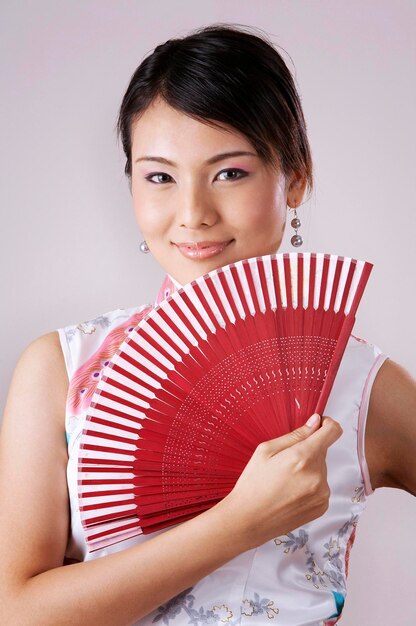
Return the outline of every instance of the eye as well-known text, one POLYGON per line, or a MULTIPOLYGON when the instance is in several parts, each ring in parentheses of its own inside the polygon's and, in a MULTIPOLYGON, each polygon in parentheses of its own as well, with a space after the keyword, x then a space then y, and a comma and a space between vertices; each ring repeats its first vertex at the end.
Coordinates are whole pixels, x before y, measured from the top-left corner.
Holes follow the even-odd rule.
MULTIPOLYGON (((154 184, 165 184, 171 182, 172 178, 171 176, 163 172, 157 172, 146 175, 145 179, 154 184), (157 181, 151 180, 155 177, 166 177, 171 180, 161 180, 157 181)), ((229 168, 223 170, 219 172, 217 176, 230 173, 236 174, 240 174, 240 176, 237 176, 227 177, 220 180, 226 180, 233 181, 248 175, 248 173, 241 169, 237 168, 229 168)))
POLYGON ((150 180, 148 181, 155 184, 161 184, 171 181, 159 181, 159 183, 157 183, 151 179, 156 176, 162 177, 163 176, 170 178, 171 178, 168 174, 161 172, 154 172, 156 173, 152 173, 146 176, 145 177, 146 180, 150 180))
POLYGON ((242 175, 240 176, 236 176, 223 178, 222 180, 230 180, 230 181, 239 179, 247 175, 247 172, 238 168, 228 168, 219 172, 218 177, 220 174, 232 172, 233 173, 238 173, 242 175))

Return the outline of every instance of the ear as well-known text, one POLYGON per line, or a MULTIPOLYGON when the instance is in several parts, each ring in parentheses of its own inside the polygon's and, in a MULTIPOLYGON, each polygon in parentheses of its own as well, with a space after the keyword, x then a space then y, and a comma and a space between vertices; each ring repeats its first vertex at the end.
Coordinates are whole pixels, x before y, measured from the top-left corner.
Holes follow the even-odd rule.
POLYGON ((299 171, 295 171, 289 179, 287 195, 287 205, 291 208, 297 208, 301 204, 304 194, 306 187, 307 181, 306 177, 303 173, 299 171))

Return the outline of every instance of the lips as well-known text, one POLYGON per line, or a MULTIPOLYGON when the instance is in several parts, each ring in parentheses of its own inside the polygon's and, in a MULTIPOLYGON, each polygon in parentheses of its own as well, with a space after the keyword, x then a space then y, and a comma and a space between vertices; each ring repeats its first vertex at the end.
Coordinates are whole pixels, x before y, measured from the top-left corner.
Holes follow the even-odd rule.
POLYGON ((231 240, 226 241, 213 241, 191 242, 185 242, 175 244, 179 247, 184 247, 198 250, 201 249, 212 247, 224 246, 228 244, 231 240))
POLYGON ((226 241, 213 241, 191 242, 187 242, 175 244, 178 248, 182 255, 188 258, 196 260, 202 260, 220 253, 233 241, 233 239, 226 241))

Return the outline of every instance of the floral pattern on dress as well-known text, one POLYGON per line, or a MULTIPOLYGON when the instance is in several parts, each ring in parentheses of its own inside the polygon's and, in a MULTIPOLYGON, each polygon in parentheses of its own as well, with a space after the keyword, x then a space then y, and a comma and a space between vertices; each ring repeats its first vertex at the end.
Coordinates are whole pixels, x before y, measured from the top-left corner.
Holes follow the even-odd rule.
POLYGON ((336 623, 341 615, 344 604, 346 593, 346 586, 342 575, 340 575, 342 568, 341 550, 339 539, 344 533, 346 527, 349 527, 349 521, 340 530, 336 539, 331 538, 324 546, 326 550, 323 555, 327 562, 327 566, 321 569, 314 558, 315 554, 309 550, 308 543, 309 538, 308 534, 304 529, 300 529, 298 534, 290 532, 285 535, 288 539, 275 538, 274 541, 277 547, 285 544, 284 553, 288 554, 304 548, 306 556, 306 571, 305 576, 308 581, 311 581, 316 589, 323 587, 327 588, 328 585, 338 587, 338 590, 332 590, 337 609, 336 613, 330 616, 329 621, 322 622, 322 626, 331 626, 336 623), (336 618, 334 622, 332 618, 336 618))
POLYGON ((72 341, 77 332, 81 332, 86 335, 92 335, 98 327, 107 328, 119 318, 123 319, 122 323, 118 325, 108 334, 98 350, 74 372, 69 385, 67 397, 66 438, 68 444, 71 435, 76 428, 80 417, 89 408, 93 395, 106 367, 126 337, 149 312, 154 307, 178 289, 170 276, 166 274, 155 300, 154 305, 143 305, 140 310, 126 319, 126 309, 118 309, 121 314, 113 318, 105 314, 67 328, 65 332, 68 343, 72 341))
POLYGON ((94 354, 88 359, 76 370, 71 379, 68 391, 67 402, 67 411, 72 416, 78 416, 86 410, 89 406, 98 383, 101 378, 104 369, 109 363, 111 359, 127 336, 148 313, 152 309, 151 305, 132 315, 126 320, 112 330, 94 354))
POLYGON ((274 602, 267 598, 260 598, 259 593, 254 593, 254 599, 250 600, 245 599, 242 606, 241 611, 242 615, 250 616, 254 616, 261 615, 265 613, 269 619, 273 618, 279 613, 279 609, 273 606, 274 602))
POLYGON ((351 501, 354 503, 360 503, 364 499, 365 493, 365 489, 363 480, 361 478, 361 482, 360 485, 355 488, 355 494, 356 495, 352 496, 351 501))
POLYGON ((323 569, 318 565, 315 559, 315 553, 310 550, 308 545, 309 537, 308 533, 303 529, 299 529, 297 534, 290 532, 283 536, 275 538, 274 542, 277 547, 284 546, 284 554, 292 553, 299 549, 304 550, 306 557, 305 563, 306 567, 305 577, 309 581, 311 581, 315 588, 327 587, 329 582, 331 587, 335 587, 336 591, 346 594, 346 580, 349 555, 355 536, 355 531, 358 521, 358 515, 351 513, 350 519, 340 528, 335 536, 330 536, 329 540, 323 544, 324 551, 321 556, 325 561, 323 569), (349 532, 349 540, 345 542, 344 538, 349 532), (344 553, 345 555, 345 576, 344 573, 344 553))
MULTIPOLYGON (((330 536, 327 542, 323 544, 324 550, 321 555, 324 560, 323 570, 317 563, 315 559, 315 553, 310 550, 308 545, 309 537, 308 532, 301 527, 297 532, 290 532, 273 540, 277 547, 284 546, 283 553, 288 554, 293 553, 298 550, 304 550, 306 557, 305 563, 306 567, 305 577, 316 589, 331 586, 337 609, 336 613, 330 616, 327 621, 322 622, 322 626, 333 626, 340 618, 345 602, 350 553, 355 540, 359 515, 350 512, 350 518, 342 526, 334 536, 330 536)), ((363 483, 361 478, 361 484, 355 488, 355 495, 350 498, 353 503, 361 502, 363 483)))
POLYGON ((68 329, 66 333, 67 341, 70 343, 78 330, 86 334, 93 334, 96 330, 97 326, 101 326, 103 328, 107 328, 111 323, 107 315, 101 315, 93 319, 82 322, 68 329))
POLYGON ((175 620, 179 614, 186 614, 189 619, 186 623, 198 626, 213 624, 217 625, 226 624, 229 626, 236 626, 241 624, 241 616, 243 615, 255 618, 260 615, 266 614, 268 619, 272 619, 279 613, 279 609, 274 606, 274 601, 267 598, 261 598, 259 594, 255 592, 252 599, 244 599, 240 608, 241 614, 234 616, 233 611, 224 603, 218 603, 206 608, 200 606, 198 610, 194 607, 195 597, 191 592, 195 588, 191 587, 177 595, 166 603, 158 607, 156 616, 152 619, 152 623, 161 622, 168 625, 170 621, 175 620))
POLYGON ((211 624, 230 624, 234 613, 224 604, 214 605, 206 610, 201 606, 198 611, 193 607, 195 599, 194 595, 190 593, 194 587, 190 587, 177 595, 163 605, 157 608, 158 614, 152 620, 152 624, 161 620, 165 624, 169 624, 170 621, 176 619, 177 616, 183 612, 187 614, 189 619, 188 623, 195 626, 211 624))

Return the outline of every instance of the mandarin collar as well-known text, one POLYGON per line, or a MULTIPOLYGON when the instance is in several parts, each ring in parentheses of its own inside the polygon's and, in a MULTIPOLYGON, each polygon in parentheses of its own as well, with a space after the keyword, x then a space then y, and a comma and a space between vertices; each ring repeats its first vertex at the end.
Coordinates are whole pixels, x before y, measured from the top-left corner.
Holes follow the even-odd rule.
POLYGON ((183 285, 176 280, 173 276, 167 273, 164 278, 160 287, 154 303, 154 307, 160 304, 160 302, 168 297, 173 293, 181 288, 183 285))

